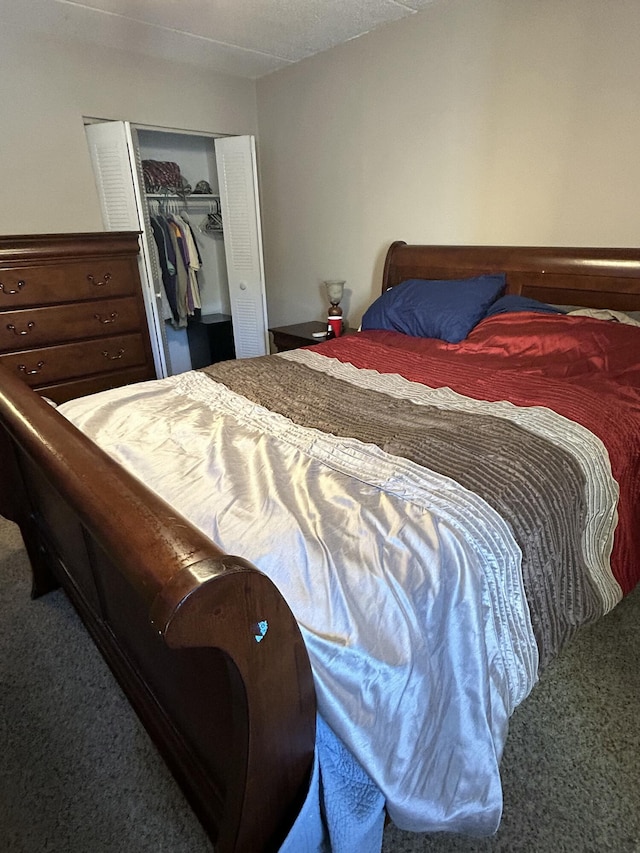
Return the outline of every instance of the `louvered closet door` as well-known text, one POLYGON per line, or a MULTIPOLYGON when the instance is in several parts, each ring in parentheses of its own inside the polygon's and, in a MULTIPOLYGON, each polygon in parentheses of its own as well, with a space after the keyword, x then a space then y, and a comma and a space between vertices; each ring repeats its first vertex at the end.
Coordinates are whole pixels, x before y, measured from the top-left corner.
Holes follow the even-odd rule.
POLYGON ((154 266, 149 245, 149 229, 145 221, 146 203, 144 197, 136 134, 128 122, 114 122, 88 124, 85 129, 105 226, 106 230, 128 231, 132 230, 141 232, 140 274, 156 373, 160 377, 168 374, 168 360, 158 308, 158 287, 154 286, 154 266))
POLYGON ((224 240, 236 357, 243 358, 264 355, 269 352, 261 229, 258 197, 255 140, 250 136, 219 138, 215 140, 216 158, 224 233, 224 240))

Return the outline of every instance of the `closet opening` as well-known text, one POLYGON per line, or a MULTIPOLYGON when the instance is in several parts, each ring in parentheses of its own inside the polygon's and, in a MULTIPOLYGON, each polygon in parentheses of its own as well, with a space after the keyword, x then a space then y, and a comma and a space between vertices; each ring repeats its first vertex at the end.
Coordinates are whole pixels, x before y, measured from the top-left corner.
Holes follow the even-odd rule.
POLYGON ((215 362, 235 357, 231 310, 214 139, 210 137, 136 128, 145 192, 157 261, 164 322, 172 373, 199 368, 215 362))
POLYGON ((106 229, 141 231, 141 274, 157 375, 164 376, 200 368, 217 361, 267 354, 269 349, 254 137, 221 137, 194 132, 133 125, 127 122, 86 121, 85 127, 106 229))

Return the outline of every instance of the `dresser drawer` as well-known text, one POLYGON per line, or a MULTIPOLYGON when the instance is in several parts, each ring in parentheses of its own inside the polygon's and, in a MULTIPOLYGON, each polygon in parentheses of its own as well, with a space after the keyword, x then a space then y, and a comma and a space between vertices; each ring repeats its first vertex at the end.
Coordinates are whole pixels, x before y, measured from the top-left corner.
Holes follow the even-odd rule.
POLYGON ((103 258, 64 263, 27 267, 7 267, 0 270, 0 310, 54 303, 88 300, 135 294, 140 287, 136 260, 103 258))
POLYGON ((155 373, 147 366, 138 366, 114 372, 99 374, 89 377, 69 380, 65 382, 49 385, 35 386, 35 390, 40 394, 59 404, 75 398, 88 395, 134 383, 156 379, 155 373))
POLYGON ((119 333, 134 332, 143 327, 146 318, 140 316, 139 301, 134 297, 125 297, 121 299, 94 301, 13 311, 0 313, 0 351, 24 350, 28 347, 37 347, 58 342, 80 340, 86 338, 109 336, 119 333))
POLYGON ((146 363, 146 351, 142 333, 137 333, 34 349, 4 354, 0 354, 0 361, 11 370, 15 370, 30 386, 38 386, 74 378, 121 370, 146 363))

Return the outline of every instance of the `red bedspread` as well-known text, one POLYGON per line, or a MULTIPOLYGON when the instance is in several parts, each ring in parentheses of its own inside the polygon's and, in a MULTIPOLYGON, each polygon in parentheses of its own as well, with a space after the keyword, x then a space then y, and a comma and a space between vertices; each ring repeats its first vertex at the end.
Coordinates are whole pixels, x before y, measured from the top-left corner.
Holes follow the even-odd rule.
POLYGON ((620 487, 619 517, 612 556, 612 570, 625 594, 640 581, 640 327, 586 318, 523 312, 497 315, 481 322, 462 343, 450 344, 439 340, 408 337, 397 332, 367 331, 355 336, 346 336, 320 345, 323 354, 383 373, 395 373, 432 387, 448 386, 460 394, 489 401, 508 400, 519 406, 545 406, 582 425, 599 437, 608 449, 613 474, 620 487))

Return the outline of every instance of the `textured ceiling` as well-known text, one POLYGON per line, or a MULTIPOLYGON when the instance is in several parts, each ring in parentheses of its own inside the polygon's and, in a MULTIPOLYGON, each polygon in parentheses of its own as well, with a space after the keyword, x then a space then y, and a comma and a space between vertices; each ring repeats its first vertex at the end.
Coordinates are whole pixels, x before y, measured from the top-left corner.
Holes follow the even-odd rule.
POLYGON ((429 5, 434 0, 87 0, 81 3, 70 0, 0 0, 0 19, 14 25, 52 35, 192 64, 215 71, 250 78, 257 78, 359 36, 381 25, 410 15, 429 5))

